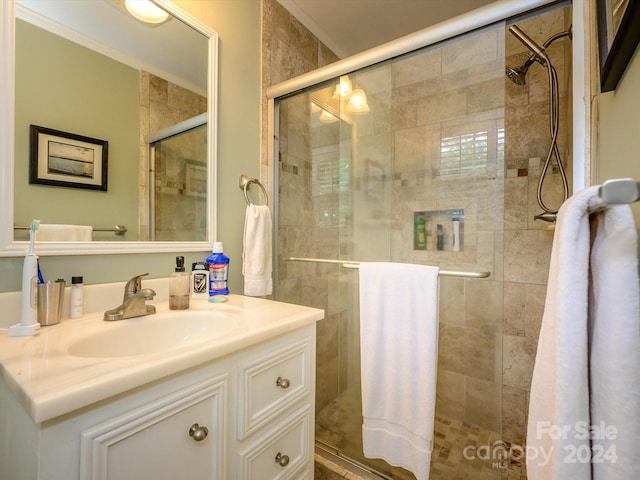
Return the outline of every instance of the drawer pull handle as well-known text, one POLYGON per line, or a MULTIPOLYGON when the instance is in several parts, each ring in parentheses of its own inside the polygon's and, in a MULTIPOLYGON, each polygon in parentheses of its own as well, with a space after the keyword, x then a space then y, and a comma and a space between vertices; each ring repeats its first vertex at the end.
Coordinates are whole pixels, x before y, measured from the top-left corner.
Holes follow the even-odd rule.
POLYGON ((275 462, 279 464, 280 466, 285 467, 289 464, 290 459, 288 455, 283 455, 279 452, 278 452, 275 458, 275 462))
POLYGON ((190 427, 189 431, 189 434, 194 440, 199 442, 203 440, 207 437, 208 433, 208 429, 204 426, 200 426, 196 423, 195 423, 190 427))
POLYGON ((279 387, 283 389, 285 389, 289 388, 291 383, 289 379, 278 377, 276 381, 276 385, 279 387))

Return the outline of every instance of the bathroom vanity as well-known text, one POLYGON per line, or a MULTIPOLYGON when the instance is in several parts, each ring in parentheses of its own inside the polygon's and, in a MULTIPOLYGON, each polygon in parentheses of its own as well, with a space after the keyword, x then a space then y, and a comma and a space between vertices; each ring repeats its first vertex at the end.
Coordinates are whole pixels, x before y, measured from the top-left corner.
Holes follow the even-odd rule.
POLYGON ((312 479, 315 372, 315 322, 323 318, 322 310, 241 296, 231 295, 226 303, 193 302, 190 311, 169 311, 166 304, 157 304, 158 314, 116 322, 104 322, 100 313, 77 320, 63 320, 59 325, 45 328, 35 337, 8 337, 0 330, 0 431, 0 479, 99 480, 202 478, 211 479, 312 479))

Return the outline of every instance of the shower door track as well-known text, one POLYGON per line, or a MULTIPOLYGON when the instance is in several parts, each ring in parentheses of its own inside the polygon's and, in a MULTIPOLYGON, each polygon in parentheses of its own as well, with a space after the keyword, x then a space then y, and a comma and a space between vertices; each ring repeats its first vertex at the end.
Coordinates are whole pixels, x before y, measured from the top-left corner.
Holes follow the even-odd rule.
POLYGON ((343 453, 338 449, 316 438, 315 441, 315 448, 317 453, 324 458, 325 458, 342 467, 346 467, 351 472, 362 475, 364 480, 394 480, 394 478, 369 466, 362 463, 343 453), (355 467, 358 471, 354 471, 355 467))

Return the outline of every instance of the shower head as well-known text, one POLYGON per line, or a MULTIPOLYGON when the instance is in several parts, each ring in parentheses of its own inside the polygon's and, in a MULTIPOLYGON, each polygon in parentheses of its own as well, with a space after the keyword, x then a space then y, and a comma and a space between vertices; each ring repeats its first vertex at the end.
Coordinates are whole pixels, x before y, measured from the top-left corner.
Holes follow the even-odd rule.
POLYGON ((506 76, 513 82, 517 85, 521 86, 526 84, 525 76, 528 70, 531 65, 535 61, 535 57, 531 56, 526 62, 519 66, 515 67, 506 67, 506 76))
POLYGON ((520 28, 515 25, 509 26, 509 31, 530 50, 531 50, 532 54, 523 64, 517 67, 506 67, 506 76, 513 82, 518 85, 526 85, 525 76, 530 66, 536 61, 540 62, 542 65, 546 65, 549 60, 545 52, 545 48, 540 46, 523 32, 520 28))

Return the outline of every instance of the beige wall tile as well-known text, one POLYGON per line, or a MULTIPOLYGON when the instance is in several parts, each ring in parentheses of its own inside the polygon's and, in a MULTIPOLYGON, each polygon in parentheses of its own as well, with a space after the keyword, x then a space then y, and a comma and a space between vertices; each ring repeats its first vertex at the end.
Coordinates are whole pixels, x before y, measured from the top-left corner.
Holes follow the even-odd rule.
POLYGON ((503 335, 503 384, 524 390, 529 391, 535 358, 536 347, 537 341, 526 337, 510 335, 503 335))
POLYGON ((505 268, 504 275, 506 281, 518 282, 526 279, 527 283, 543 284, 547 283, 548 272, 553 232, 538 230, 505 230, 505 268))

